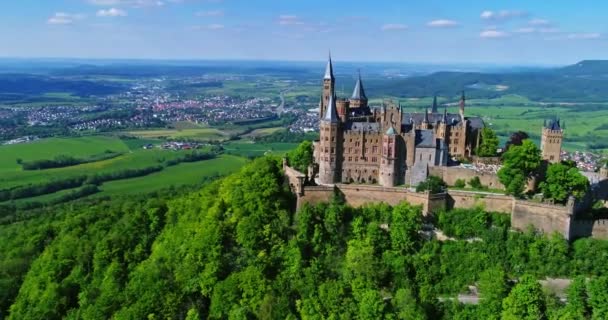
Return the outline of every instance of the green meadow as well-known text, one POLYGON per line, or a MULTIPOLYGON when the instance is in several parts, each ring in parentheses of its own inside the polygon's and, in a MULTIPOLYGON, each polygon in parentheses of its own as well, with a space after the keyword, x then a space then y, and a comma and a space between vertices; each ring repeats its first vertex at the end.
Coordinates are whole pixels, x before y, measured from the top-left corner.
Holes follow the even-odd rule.
POLYGON ((184 163, 164 169, 165 170, 142 177, 106 182, 100 187, 102 196, 111 195, 138 194, 155 191, 173 186, 188 185, 194 185, 203 181, 206 177, 221 176, 229 174, 236 171, 248 161, 244 158, 230 155, 222 155, 215 159, 191 163, 184 163))

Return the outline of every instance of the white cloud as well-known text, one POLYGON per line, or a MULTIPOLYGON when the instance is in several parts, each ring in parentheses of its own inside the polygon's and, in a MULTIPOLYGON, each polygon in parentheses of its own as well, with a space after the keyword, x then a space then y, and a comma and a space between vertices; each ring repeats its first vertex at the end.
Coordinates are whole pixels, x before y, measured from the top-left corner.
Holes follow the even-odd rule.
POLYGON ((207 29, 212 30, 217 30, 224 29, 224 25, 220 24, 211 24, 207 26, 207 29))
POLYGON ((509 36, 510 34, 506 32, 498 30, 485 30, 481 32, 479 36, 482 38, 491 39, 504 38, 509 36))
POLYGON ((224 11, 222 10, 209 10, 207 11, 200 11, 196 13, 196 16, 203 17, 217 17, 224 16, 224 11))
POLYGON ((381 30, 386 31, 390 31, 405 30, 409 27, 408 26, 403 24, 386 24, 381 27, 381 30))
POLYGON ((509 20, 515 18, 525 17, 528 15, 526 11, 512 10, 508 10, 494 11, 486 10, 481 13, 480 17, 485 20, 496 21, 504 21, 509 20))
POLYGON ((529 25, 534 26, 548 26, 551 24, 548 20, 535 18, 536 19, 531 19, 528 23, 529 25))
POLYGON ((124 10, 115 8, 112 8, 108 9, 104 9, 97 11, 97 16, 100 17, 124 17, 128 15, 128 13, 124 10))
POLYGON ((524 27, 516 30, 513 32, 520 33, 533 33, 537 31, 536 28, 530 27, 524 27))
MULTIPOLYGON (((135 8, 154 7, 159 7, 164 6, 165 2, 160 0, 88 0, 88 3, 98 6, 127 6, 135 8)), ((169 2, 178 3, 181 1, 170 0, 169 2)))
POLYGON ((85 17, 84 15, 80 14, 74 14, 62 12, 57 12, 47 20, 48 25, 49 24, 56 25, 69 25, 74 23, 75 21, 84 19, 85 17))
POLYGON ((428 22, 427 25, 428 27, 443 28, 447 28, 459 26, 459 24, 457 21, 445 19, 439 19, 437 20, 433 20, 428 22))
POLYGON ((195 30, 221 30, 225 28, 225 26, 221 24, 211 24, 207 25, 199 26, 194 26, 188 29, 195 30))
POLYGON ((597 39, 602 37, 601 33, 598 33, 594 32, 592 33, 572 33, 567 35, 567 38, 570 39, 597 39))
POLYGON ((280 15, 279 18, 278 23, 281 25, 304 25, 304 22, 299 19, 300 18, 295 15, 286 14, 280 15))

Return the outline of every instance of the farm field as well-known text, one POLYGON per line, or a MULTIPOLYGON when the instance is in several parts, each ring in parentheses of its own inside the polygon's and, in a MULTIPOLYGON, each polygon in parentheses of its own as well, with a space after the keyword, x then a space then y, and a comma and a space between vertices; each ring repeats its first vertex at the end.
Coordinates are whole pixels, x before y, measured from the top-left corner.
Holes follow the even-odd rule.
POLYGON ((203 141, 218 140, 226 140, 229 136, 224 132, 214 128, 193 128, 189 129, 169 129, 147 130, 130 131, 125 133, 135 137, 147 139, 186 139, 203 141))
POLYGON ((255 157, 260 156, 265 154, 269 154, 282 155, 296 148, 298 144, 296 143, 255 143, 249 140, 240 140, 238 141, 234 141, 224 145, 224 149, 230 153, 233 154, 246 157, 255 157))
POLYGON ((172 186, 189 185, 194 185, 201 182, 205 177, 220 176, 228 174, 236 171, 248 161, 244 158, 230 155, 222 155, 215 159, 191 163, 184 163, 164 169, 165 170, 142 177, 106 182, 100 188, 102 191, 94 196, 98 196, 136 194, 151 192, 172 186))
POLYGON ((43 139, 30 143, 0 146, 0 175, 0 184, 2 184, 3 176, 9 172, 20 171, 22 167, 17 163, 17 159, 21 159, 24 161, 30 161, 55 158, 54 157, 60 155, 66 155, 81 158, 103 153, 107 150, 115 152, 129 152, 129 147, 121 140, 115 137, 99 136, 90 136, 92 137, 70 138, 55 138, 43 139))

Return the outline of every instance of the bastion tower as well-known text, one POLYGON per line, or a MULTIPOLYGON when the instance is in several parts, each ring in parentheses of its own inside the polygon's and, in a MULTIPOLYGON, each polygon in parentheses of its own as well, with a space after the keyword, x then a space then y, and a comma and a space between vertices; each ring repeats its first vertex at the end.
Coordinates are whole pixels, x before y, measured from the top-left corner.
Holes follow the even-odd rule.
POLYGON ((555 119, 545 123, 543 127, 541 139, 541 146, 542 158, 550 163, 559 163, 561 160, 561 147, 563 139, 563 130, 561 127, 559 119, 555 119))
POLYGON ((340 168, 342 153, 342 132, 340 129, 340 120, 337 113, 336 106, 336 99, 335 94, 333 91, 329 98, 327 107, 324 115, 320 122, 319 161, 319 182, 323 184, 333 184, 341 180, 339 174, 341 172, 340 168))

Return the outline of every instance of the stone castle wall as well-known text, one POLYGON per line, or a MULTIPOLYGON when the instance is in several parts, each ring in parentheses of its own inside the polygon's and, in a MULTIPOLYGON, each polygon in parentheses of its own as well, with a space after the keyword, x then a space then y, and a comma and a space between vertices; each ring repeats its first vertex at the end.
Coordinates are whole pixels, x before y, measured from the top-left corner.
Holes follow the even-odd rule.
POLYGON ((608 219, 598 219, 596 220, 575 220, 571 221, 571 237, 573 238, 590 237, 600 239, 608 239, 608 219))
MULTIPOLYGON (((543 232, 548 233, 558 232, 570 240, 582 237, 591 237, 601 239, 608 239, 608 219, 584 220, 576 220, 576 216, 587 208, 589 203, 571 203, 565 205, 542 203, 520 200, 505 195, 465 191, 451 190, 446 193, 438 194, 418 193, 404 187, 384 187, 376 185, 339 184, 333 186, 303 186, 305 176, 297 171, 286 166, 286 175, 293 192, 297 195, 297 204, 298 208, 307 203, 312 204, 330 201, 336 192, 340 194, 350 206, 358 207, 370 203, 383 202, 393 206, 405 201, 411 204, 421 206, 424 214, 435 213, 445 209, 460 208, 472 208, 481 205, 486 211, 511 213, 511 224, 513 229, 525 231, 530 225, 543 232)), ((608 193, 608 182, 595 191, 596 194, 608 193)), ((468 172, 473 170, 463 169, 456 172, 468 172)))
POLYGON ((455 185, 457 179, 461 179, 468 183, 471 179, 475 177, 479 177, 481 184, 490 188, 497 189, 504 189, 503 185, 499 180, 497 174, 479 172, 472 169, 468 169, 460 167, 444 167, 439 166, 435 167, 429 167, 429 174, 435 176, 442 178, 447 184, 451 186, 455 185))
POLYGON ((450 190, 448 194, 447 203, 447 208, 471 208, 479 206, 483 207, 486 211, 510 213, 513 209, 513 198, 509 196, 497 194, 485 194, 463 191, 450 190))
POLYGON ((570 230, 570 222, 573 216, 573 211, 571 207, 559 205, 554 205, 542 203, 538 203, 529 201, 514 200, 513 209, 511 215, 511 227, 517 230, 525 230, 531 225, 537 229, 546 233, 560 232, 566 239, 571 239, 570 230))
POLYGON ((423 213, 436 212, 445 209, 445 194, 433 195, 426 193, 417 193, 402 187, 386 187, 366 185, 338 184, 334 187, 326 186, 306 186, 302 195, 298 199, 298 208, 307 203, 312 204, 328 201, 332 198, 335 192, 339 193, 344 199, 346 203, 354 207, 359 207, 366 204, 383 202, 393 206, 405 201, 413 205, 418 205, 422 207, 423 213))

